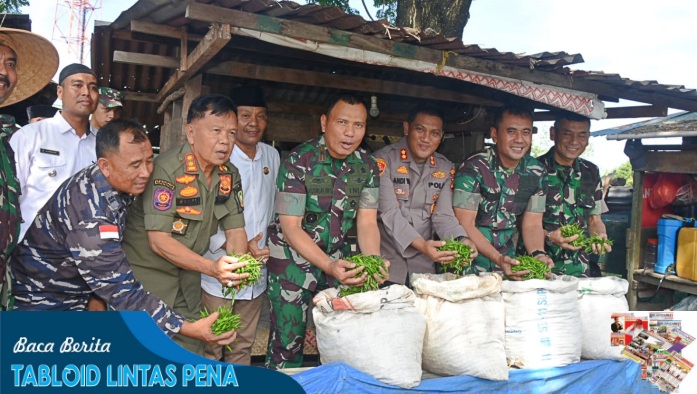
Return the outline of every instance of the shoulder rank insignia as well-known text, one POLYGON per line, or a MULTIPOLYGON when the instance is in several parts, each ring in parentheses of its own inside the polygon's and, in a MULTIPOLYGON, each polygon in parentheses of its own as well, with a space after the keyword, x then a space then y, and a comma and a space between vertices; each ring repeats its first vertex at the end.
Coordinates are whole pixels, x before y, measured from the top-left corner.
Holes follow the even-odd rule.
POLYGON ((408 170, 406 166, 400 166, 396 171, 399 173, 404 174, 408 174, 408 170))
POLYGON ((177 218, 173 223, 171 232, 174 234, 183 235, 185 235, 186 231, 188 227, 188 220, 179 218, 177 218))
POLYGON ((232 189, 232 184, 231 175, 221 175, 220 178, 219 191, 219 195, 225 196, 229 195, 232 189))
POLYGON ((403 147, 400 151, 400 156, 401 160, 407 160, 408 158, 407 150, 404 148, 403 147))
POLYGON ((165 211, 172 207, 172 203, 173 195, 173 191, 165 188, 157 187, 154 192, 153 204, 156 209, 161 211, 165 211))
POLYGON ((189 184, 195 181, 198 178, 194 175, 186 174, 175 178, 176 182, 182 184, 189 184))
POLYGON ((177 207, 176 212, 180 214, 197 215, 199 215, 203 212, 189 206, 184 206, 186 207, 178 208, 177 207))
POLYGON ((197 164, 196 159, 193 153, 187 153, 185 156, 185 163, 186 171, 189 172, 198 172, 198 168, 197 164))
POLYGON ((187 186, 178 193, 183 197, 192 197, 198 194, 198 190, 196 187, 192 186, 187 186))
POLYGON ((376 161, 377 164, 379 168, 379 175, 381 175, 385 172, 387 164, 385 160, 381 158, 377 158, 376 161))
POLYGON ((447 176, 445 172, 441 171, 437 171, 433 173, 432 176, 439 179, 443 179, 447 176))
POLYGON ((430 164, 431 166, 435 166, 436 165, 436 161, 434 156, 432 154, 430 157, 430 164))

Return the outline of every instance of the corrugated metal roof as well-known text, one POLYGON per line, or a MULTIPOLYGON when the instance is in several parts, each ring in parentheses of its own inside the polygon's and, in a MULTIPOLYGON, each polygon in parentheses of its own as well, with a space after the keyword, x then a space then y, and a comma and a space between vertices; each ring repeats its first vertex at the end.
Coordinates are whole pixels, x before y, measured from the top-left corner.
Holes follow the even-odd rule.
POLYGON ((697 113, 682 111, 663 118, 657 118, 616 127, 592 132, 592 136, 605 136, 609 139, 614 140, 677 137, 690 137, 697 136, 697 113))

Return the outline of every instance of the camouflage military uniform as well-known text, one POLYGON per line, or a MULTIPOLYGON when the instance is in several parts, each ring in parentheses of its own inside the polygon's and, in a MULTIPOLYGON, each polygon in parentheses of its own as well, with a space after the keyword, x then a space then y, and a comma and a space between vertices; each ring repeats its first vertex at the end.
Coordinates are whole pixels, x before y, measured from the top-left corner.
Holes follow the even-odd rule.
MULTIPOLYGON (((6 271, 6 267, 8 259, 16 244, 20 226, 21 218, 20 213, 19 196, 21 191, 19 182, 16 176, 15 168, 14 153, 8 141, 13 132, 17 130, 14 117, 7 115, 0 115, 0 121, 3 125, 0 129, 0 288, 5 287, 6 271)), ((5 291, 3 290, 0 296, 5 296, 5 291)))
POLYGON ((277 182, 276 219, 269 229, 270 257, 267 264, 269 279, 268 294, 272 307, 270 336, 266 359, 266 367, 277 368, 301 367, 306 323, 306 312, 314 294, 321 289, 337 285, 337 281, 298 254, 287 242, 282 232, 278 215, 303 216, 302 228, 331 259, 337 259, 350 254, 348 231, 354 226, 358 208, 377 209, 378 205, 379 181, 377 164, 367 154, 357 151, 342 160, 332 158, 327 150, 323 136, 311 140, 295 148, 287 159, 281 163, 277 182))
MULTIPOLYGON (((547 178, 549 185, 549 190, 546 200, 546 209, 543 219, 543 229, 550 233, 567 224, 576 223, 583 229, 587 230, 589 216, 601 214, 602 186, 599 170, 597 166, 586 160, 577 158, 571 167, 558 164, 554 158, 554 147, 537 159, 544 164, 548 172, 547 178)), ((589 255, 582 250, 578 251, 569 251, 547 240, 546 247, 548 254, 556 263, 553 272, 576 276, 589 275, 589 255)))
MULTIPOLYGON (((201 276, 198 271, 185 270, 165 259, 151 250, 147 235, 148 231, 170 232, 173 238, 197 254, 202 255, 208 250, 210 238, 220 227, 225 230, 244 227, 242 187, 237 169, 229 161, 213 170, 210 189, 188 142, 181 147, 165 152, 156 158, 153 172, 144 192, 129 209, 127 225, 124 234, 124 249, 136 276, 147 290, 159 297, 187 319, 200 319, 201 276)), ((180 345, 197 354, 203 354, 203 342, 177 334, 174 339, 180 345)))
POLYGON ((61 185, 51 199, 39 212, 23 239, 17 246, 10 260, 10 265, 13 276, 13 291, 16 310, 85 310, 91 293, 95 294, 116 310, 146 310, 163 331, 171 336, 178 332, 184 320, 182 316, 175 312, 160 300, 144 290, 142 285, 135 278, 121 246, 122 235, 125 225, 127 208, 134 198, 114 190, 96 165, 91 165, 80 171, 61 185))
MULTIPOLYGON (((517 232, 518 217, 527 211, 541 213, 545 212, 545 200, 547 193, 546 171, 540 162, 528 155, 524 156, 515 168, 509 169, 503 167, 494 147, 490 147, 469 157, 457 170, 454 183, 453 207, 477 211, 475 225, 501 254, 511 257, 515 257, 515 241, 514 236, 517 232)), ((480 271, 501 270, 496 264, 481 254, 473 261, 473 269, 480 271)))
POLYGON ((430 241, 436 233, 443 239, 448 238, 465 237, 466 233, 454 215, 452 207, 452 177, 454 173, 453 164, 443 155, 435 153, 424 163, 416 163, 411 156, 405 136, 397 142, 387 146, 372 154, 377 160, 380 172, 379 226, 382 255, 390 261, 390 281, 402 284, 408 282, 408 273, 435 273, 435 263, 427 256, 409 245, 420 237, 430 241))

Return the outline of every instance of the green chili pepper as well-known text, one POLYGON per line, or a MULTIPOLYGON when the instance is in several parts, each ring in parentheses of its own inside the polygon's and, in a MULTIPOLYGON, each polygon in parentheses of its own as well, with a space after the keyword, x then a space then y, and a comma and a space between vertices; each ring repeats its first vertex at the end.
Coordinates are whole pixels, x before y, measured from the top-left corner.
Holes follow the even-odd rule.
POLYGON ((342 297, 353 294, 376 290, 379 288, 379 284, 373 274, 378 274, 379 278, 384 278, 380 271, 380 268, 387 269, 381 256, 375 255, 367 256, 363 254, 345 258, 343 259, 355 264, 355 268, 364 267, 363 271, 359 273, 356 277, 363 275, 363 273, 368 273, 365 282, 360 286, 343 286, 340 290, 339 296, 342 297))
POLYGON ((566 238, 578 234, 580 236, 569 244, 576 247, 583 247, 585 252, 589 253, 593 252, 592 244, 600 244, 601 246, 599 254, 605 254, 605 245, 612 245, 613 241, 608 239, 602 238, 596 234, 590 237, 586 236, 583 230, 580 229, 577 223, 573 223, 564 226, 560 228, 562 236, 566 238))
POLYGON ((551 271, 547 264, 534 258, 535 257, 524 255, 518 255, 515 259, 519 261, 520 265, 511 266, 511 271, 514 272, 524 271, 526 270, 530 272, 522 277, 524 280, 533 279, 546 279, 545 273, 551 273, 551 271))
MULTIPOLYGON (((241 315, 232 313, 233 309, 232 306, 221 306, 216 310, 219 312, 219 316, 211 326, 211 330, 216 336, 232 330, 236 330, 240 328, 240 323, 241 315)), ((205 307, 200 313, 202 318, 209 317, 211 313, 205 307)), ((228 344, 227 349, 232 351, 232 349, 228 344)))
POLYGON ((454 260, 441 264, 442 268, 446 271, 452 270, 456 275, 460 276, 465 268, 471 265, 472 260, 472 252, 471 247, 459 241, 452 239, 445 239, 446 245, 436 248, 440 251, 455 251, 454 260))
MULTIPOLYGON (((240 290, 248 286, 250 286, 259 281, 261 277, 261 269, 263 264, 249 254, 239 255, 231 252, 230 256, 236 258, 240 262, 245 262, 248 264, 233 271, 238 274, 249 273, 249 277, 245 278, 239 285, 240 290)), ((223 297, 234 294, 235 288, 222 285, 222 291, 223 297)))

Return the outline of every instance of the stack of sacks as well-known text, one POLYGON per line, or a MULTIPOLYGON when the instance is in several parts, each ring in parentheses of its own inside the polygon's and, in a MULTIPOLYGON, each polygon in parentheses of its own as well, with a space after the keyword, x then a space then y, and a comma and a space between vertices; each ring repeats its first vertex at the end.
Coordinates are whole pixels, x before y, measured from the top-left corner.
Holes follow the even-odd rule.
POLYGON ((582 328, 577 297, 578 279, 570 276, 559 276, 552 280, 544 280, 534 279, 522 281, 504 281, 502 287, 506 318, 505 327, 505 342, 506 354, 510 366, 519 368, 532 369, 559 367, 580 361, 582 337, 582 328))
POLYGON ((426 325, 425 319, 417 310, 415 306, 416 295, 405 286, 394 285, 378 290, 355 294, 340 298, 338 289, 328 289, 318 293, 314 300, 313 319, 316 327, 317 341, 321 362, 341 361, 356 369, 368 374, 382 382, 405 388, 417 386, 421 380, 421 361, 423 341, 426 325))
POLYGON ((447 273, 442 275, 426 274, 412 274, 411 284, 418 296, 417 308, 425 316, 427 324, 424 341, 422 365, 424 370, 440 375, 448 376, 469 375, 491 380, 508 380, 508 371, 504 346, 504 307, 500 292, 502 279, 498 274, 493 274, 478 276, 471 275, 460 278, 453 274, 447 273))
POLYGON ((612 314, 618 312, 629 312, 628 303, 625 295, 628 290, 628 281, 617 277, 604 277, 600 278, 579 278, 578 299, 582 322, 582 358, 587 359, 606 359, 621 360, 625 358, 620 354, 624 346, 610 346, 612 314))

